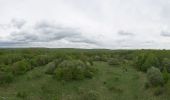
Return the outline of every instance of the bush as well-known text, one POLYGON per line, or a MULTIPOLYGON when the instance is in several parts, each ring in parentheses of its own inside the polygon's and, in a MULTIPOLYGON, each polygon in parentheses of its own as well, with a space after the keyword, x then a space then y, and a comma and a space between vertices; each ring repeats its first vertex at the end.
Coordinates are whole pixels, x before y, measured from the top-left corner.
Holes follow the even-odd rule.
POLYGON ((4 72, 0 72, 0 84, 11 83, 13 80, 13 75, 10 73, 4 72))
POLYGON ((162 62, 164 68, 165 67, 166 68, 169 73, 170 73, 170 59, 166 58, 164 58, 162 62))
POLYGON ((64 60, 61 59, 57 59, 47 64, 46 67, 47 67, 45 71, 46 74, 50 74, 53 75, 55 70, 59 64, 64 60))
POLYGON ((148 82, 146 82, 144 86, 145 89, 148 89, 150 87, 150 83, 148 82))
POLYGON ((3 64, 9 65, 14 63, 18 61, 23 59, 23 57, 21 55, 17 54, 7 54, 0 57, 0 60, 1 58, 0 63, 3 64))
POLYGON ((123 93, 123 90, 117 87, 113 86, 112 86, 108 88, 110 92, 111 91, 112 91, 116 93, 123 93))
POLYGON ((84 76, 87 78, 92 78, 97 71, 98 70, 89 66, 86 66, 86 69, 84 71, 84 76))
POLYGON ((141 68, 142 71, 148 71, 146 70, 152 66, 154 66, 158 68, 159 64, 159 61, 157 57, 153 54, 149 54, 146 59, 144 63, 141 68))
POLYGON ((164 67, 162 74, 164 79, 165 85, 167 83, 169 79, 169 75, 166 68, 164 67))
POLYGON ((99 93, 93 90, 88 90, 81 88, 83 89, 79 89, 80 96, 80 100, 99 100, 99 95, 100 97, 99 93))
POLYGON ((54 74, 54 70, 56 69, 56 66, 54 62, 50 62, 50 63, 46 65, 47 68, 45 72, 47 74, 54 74))
POLYGON ((10 68, 9 65, 0 65, 0 71, 5 72, 10 72, 10 68))
POLYGON ((157 57, 157 56, 151 53, 148 54, 142 54, 138 56, 135 62, 137 64, 135 64, 137 68, 138 69, 145 72, 148 71, 146 70, 153 66, 157 67, 158 69, 160 65, 160 63, 157 57))
POLYGON ((27 62, 29 61, 23 60, 21 61, 19 61, 13 64, 12 67, 12 73, 16 75, 20 74, 24 74, 26 72, 31 69, 31 65, 27 62))
POLYGON ((97 55, 92 59, 95 61, 101 61, 101 57, 97 55))
POLYGON ((158 68, 152 67, 150 68, 149 68, 147 72, 147 76, 149 83, 153 86, 162 86, 164 84, 164 80, 162 74, 158 68))
POLYGON ((16 96, 16 97, 21 98, 25 100, 28 96, 27 92, 23 91, 22 92, 18 92, 16 96))
POLYGON ((89 59, 89 61, 88 61, 92 67, 94 64, 92 60, 93 59, 89 59))
POLYGON ((120 63, 118 59, 114 58, 111 58, 108 60, 108 64, 111 65, 119 65, 120 63))
POLYGON ((55 70, 55 77, 60 80, 81 80, 85 78, 86 76, 86 78, 90 78, 94 76, 95 70, 96 69, 89 67, 91 66, 88 66, 81 61, 77 60, 66 60, 64 61, 60 64, 59 64, 55 70))
POLYGON ((141 70, 141 68, 145 61, 146 57, 146 54, 145 56, 142 52, 141 54, 137 56, 134 60, 135 67, 139 70, 141 70))
POLYGON ((48 64, 51 60, 52 62, 52 56, 44 55, 39 55, 37 56, 33 59, 33 61, 34 59, 33 64, 35 64, 35 66, 42 66, 48 64))
POLYGON ((156 96, 159 96, 163 94, 165 92, 165 88, 161 87, 158 87, 154 92, 155 97, 156 96))

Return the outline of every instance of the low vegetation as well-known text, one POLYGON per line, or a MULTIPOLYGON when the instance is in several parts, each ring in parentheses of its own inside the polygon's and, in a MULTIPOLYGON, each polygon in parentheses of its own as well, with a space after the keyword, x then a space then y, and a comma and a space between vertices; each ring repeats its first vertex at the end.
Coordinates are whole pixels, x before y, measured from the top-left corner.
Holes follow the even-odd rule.
POLYGON ((170 76, 170 51, 166 50, 99 50, 91 49, 93 50, 77 49, 61 49, 30 48, 26 49, 0 49, 0 100, 66 100, 170 100, 170 82, 169 80, 170 76))

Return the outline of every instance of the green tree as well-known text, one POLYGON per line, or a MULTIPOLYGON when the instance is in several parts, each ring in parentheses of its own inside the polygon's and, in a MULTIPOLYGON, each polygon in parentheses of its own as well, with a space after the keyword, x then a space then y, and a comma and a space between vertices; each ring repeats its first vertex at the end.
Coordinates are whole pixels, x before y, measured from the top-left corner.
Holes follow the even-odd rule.
POLYGON ((152 67, 148 69, 147 72, 147 76, 149 83, 153 86, 162 86, 164 84, 164 80, 162 74, 158 68, 152 67))
POLYGON ((17 75, 18 74, 23 74, 27 71, 31 69, 31 65, 27 62, 29 61, 24 60, 20 60, 22 61, 19 61, 13 64, 12 67, 12 73, 17 75))
POLYGON ((147 57, 144 62, 142 66, 141 65, 141 70, 146 72, 148 68, 152 67, 150 66, 154 66, 158 68, 159 68, 159 64, 160 66, 158 58, 153 54, 152 53, 148 55, 147 56, 147 57))
POLYGON ((163 67, 165 67, 170 74, 170 59, 166 58, 164 58, 162 62, 163 67))

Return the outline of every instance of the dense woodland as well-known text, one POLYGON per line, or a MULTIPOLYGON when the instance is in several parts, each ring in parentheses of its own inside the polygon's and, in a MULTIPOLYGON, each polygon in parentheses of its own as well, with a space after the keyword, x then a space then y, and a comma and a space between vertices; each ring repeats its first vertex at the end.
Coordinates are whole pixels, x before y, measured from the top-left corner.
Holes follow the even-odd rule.
POLYGON ((28 48, 18 49, 12 48, 14 49, 0 49, 0 100, 66 100, 170 100, 170 50, 126 50, 86 49, 59 49, 37 48, 28 48))

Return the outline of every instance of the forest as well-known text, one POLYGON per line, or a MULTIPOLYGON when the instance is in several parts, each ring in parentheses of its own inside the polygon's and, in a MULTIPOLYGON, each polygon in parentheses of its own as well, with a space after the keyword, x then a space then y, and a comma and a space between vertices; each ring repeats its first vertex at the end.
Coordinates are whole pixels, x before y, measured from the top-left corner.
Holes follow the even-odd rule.
POLYGON ((62 48, 58 49, 54 48, 48 49, 50 48, 13 48, 5 49, 1 48, 0 51, 0 100, 170 100, 170 50, 149 50, 151 49, 143 50, 145 49, 137 50, 120 50, 98 49, 82 49, 62 48))

